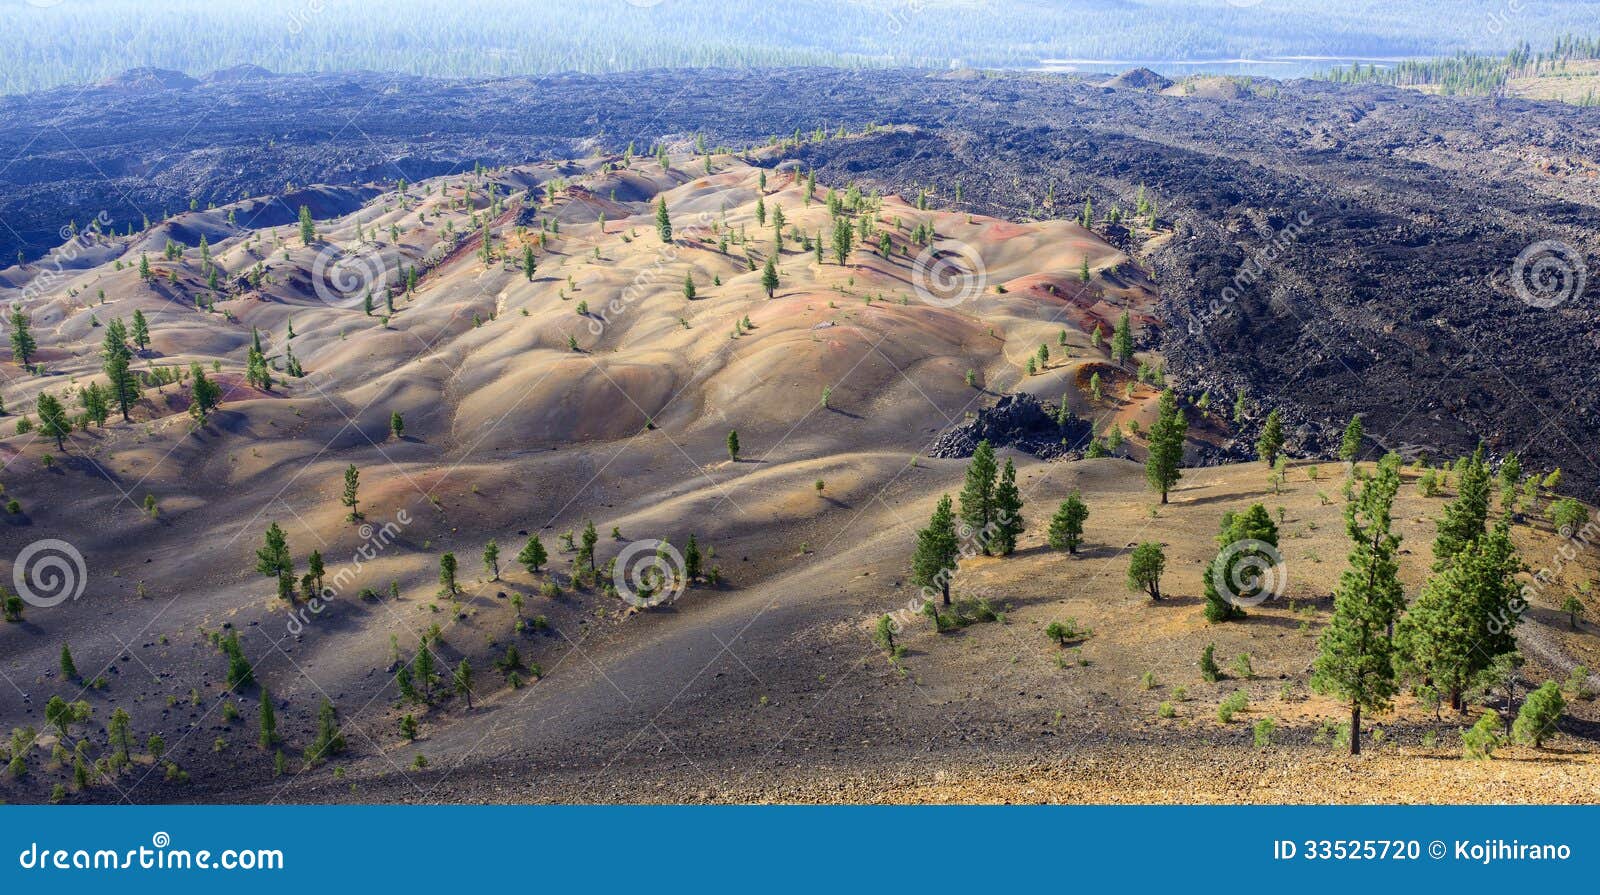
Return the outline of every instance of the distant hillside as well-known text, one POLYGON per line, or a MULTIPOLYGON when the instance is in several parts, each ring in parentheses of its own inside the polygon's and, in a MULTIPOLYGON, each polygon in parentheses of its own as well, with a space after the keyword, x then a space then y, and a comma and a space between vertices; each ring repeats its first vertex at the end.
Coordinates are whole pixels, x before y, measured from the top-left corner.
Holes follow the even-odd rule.
POLYGON ((1524 40, 1547 46, 1560 35, 1593 29, 1593 4, 1576 0, 1520 0, 1509 13, 1477 0, 1432 0, 1422 5, 1365 0, 1331 4, 1315 0, 1270 0, 1232 3, 1159 0, 798 0, 782 4, 754 4, 738 0, 612 0, 578 4, 541 0, 483 0, 469 4, 430 0, 400 0, 374 16, 370 4, 341 0, 262 0, 249 4, 165 0, 161 16, 151 16, 137 0, 75 0, 44 7, 17 1, 0 7, 13 50, 0 63, 0 90, 8 94, 95 81, 138 65, 185 72, 193 76, 250 62, 278 72, 371 70, 441 77, 494 77, 569 71, 596 73, 669 67, 740 67, 790 65, 1033 68, 1048 59, 1086 61, 1070 67, 1112 71, 1140 62, 1167 76, 1219 69, 1228 59, 1282 57, 1270 68, 1291 75, 1342 59, 1422 58, 1464 52, 1501 54, 1524 40))
POLYGON ((1536 52, 1525 42, 1502 57, 1463 53, 1447 58, 1407 61, 1394 65, 1355 65, 1333 69, 1324 78, 1343 83, 1373 83, 1417 89, 1444 95, 1505 95, 1539 99, 1553 99, 1585 106, 1600 105, 1600 39, 1567 37, 1558 40, 1550 51, 1536 52))

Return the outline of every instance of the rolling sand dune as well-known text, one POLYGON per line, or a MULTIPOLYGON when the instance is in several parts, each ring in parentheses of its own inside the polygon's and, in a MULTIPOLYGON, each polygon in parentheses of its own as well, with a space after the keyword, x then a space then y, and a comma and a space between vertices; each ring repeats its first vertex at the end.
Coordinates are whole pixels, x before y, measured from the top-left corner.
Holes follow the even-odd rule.
MULTIPOLYGON (((828 201, 854 203, 844 183, 807 188, 775 151, 670 158, 590 158, 361 188, 301 187, 287 195, 179 214, 137 235, 85 237, 91 262, 63 268, 46 290, 15 281, 0 298, 21 304, 40 346, 33 376, 4 354, 3 496, 21 506, 0 520, 1 558, 43 538, 69 541, 87 567, 83 596, 0 627, 0 722, 42 729, 50 695, 88 699, 95 729, 122 707, 140 739, 159 732, 186 782, 149 759, 71 796, 72 800, 523 800, 1156 798, 1135 780, 1076 791, 1070 783, 1101 746, 1169 769, 1183 743, 1242 750, 1240 728, 1205 719, 1224 687, 1189 680, 1200 647, 1256 655, 1257 678, 1236 683, 1289 727, 1282 754, 1312 774, 1341 772, 1311 738, 1334 707, 1305 699, 1305 665, 1344 551, 1332 464, 1320 484, 1298 469, 1281 495, 1258 466, 1190 470, 1169 508, 1156 508, 1143 483, 1137 437, 1111 458, 1047 463, 1017 453, 1030 526, 1017 557, 963 563, 956 589, 1005 606, 1006 621, 943 636, 911 629, 904 662, 888 664, 868 640, 871 621, 916 596, 905 575, 910 546, 939 494, 959 489, 963 461, 926 458, 932 440, 1007 392, 1030 392, 1107 428, 1150 425, 1156 390, 1091 342, 1128 312, 1142 346, 1159 326, 1155 287, 1129 256, 1073 222, 1008 222, 869 196, 841 219, 872 232, 839 263, 828 201), (1223 632, 1206 627, 1195 607, 1200 575, 1220 513, 1258 500, 1283 506, 1293 534, 1293 600, 1223 632), (99 347, 108 323, 146 317, 151 339, 132 364, 142 375, 199 364, 224 392, 204 425, 189 416, 190 382, 148 382, 130 416, 74 431, 65 447, 10 427, 47 391, 78 412, 81 387, 105 380, 99 347), (657 608, 636 609, 599 580, 581 585, 561 536, 594 521, 601 568, 640 539, 696 540, 716 578, 657 608), (475 668, 474 703, 437 692, 432 705, 403 705, 394 673, 432 629, 438 666, 475 668), (298 574, 318 550, 332 582, 329 601, 284 603, 255 555, 272 522, 285 530, 298 574), (1147 536, 1168 541, 1174 599, 1154 608, 1123 587, 1126 547, 1147 536), (1044 519, 1073 487, 1091 501, 1091 547, 1072 560, 1043 546, 1044 519), (328 762, 302 765, 323 699, 337 707, 348 749, 328 762), (1156 696, 1135 686, 1147 669, 1192 693, 1175 719, 1155 720, 1156 696), (230 692, 215 636, 236 631, 256 682, 230 692), (261 685, 277 706, 285 763, 254 744, 261 685), (1080 652, 1061 651, 1039 633, 1069 615, 1096 630, 1080 652), (531 574, 513 560, 532 533, 551 551, 547 569, 531 574), (271 386, 246 381, 253 340, 274 369, 271 386), (359 521, 340 500, 346 468, 359 469, 359 521), (458 593, 442 589, 438 562, 447 550, 460 561, 458 593), (524 662, 517 685, 494 665, 514 643, 524 662), (68 643, 84 681, 62 680, 57 658, 68 643), (497 581, 479 558, 491 537, 501 548, 497 581), (673 240, 656 233, 657 202, 670 209, 673 240), (309 244, 298 233, 301 205, 316 219, 309 244), (399 736, 405 714, 419 721, 417 742, 399 736), (770 259, 779 279, 768 299, 762 271, 770 259), (1031 377, 1024 369, 1043 344, 1049 357, 1031 377), (993 770, 1027 768, 1037 785, 993 770)), ((26 777, 0 780, 0 797, 35 802, 72 776, 40 739, 26 777)), ((1536 620, 1561 656, 1593 663, 1593 631, 1563 632, 1555 614, 1536 620)), ((1438 502, 1406 490, 1407 546, 1421 556, 1438 502)), ((1397 741, 1421 735, 1422 712, 1404 705, 1393 721, 1397 741)), ((1521 533, 1531 554, 1553 551, 1555 534, 1531 526, 1521 533)), ((1562 774, 1595 781, 1585 739, 1585 756, 1562 774)), ((1514 795, 1548 797, 1534 779, 1514 795)), ((1197 437, 1227 425, 1197 418, 1197 437)))

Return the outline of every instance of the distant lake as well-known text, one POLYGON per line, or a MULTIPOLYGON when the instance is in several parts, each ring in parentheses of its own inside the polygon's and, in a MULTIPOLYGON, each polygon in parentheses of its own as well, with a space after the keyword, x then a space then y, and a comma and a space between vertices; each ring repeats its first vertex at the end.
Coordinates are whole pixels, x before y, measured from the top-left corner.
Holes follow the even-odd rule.
POLYGON ((1282 78, 1304 77, 1337 67, 1357 64, 1391 66, 1415 57, 1275 56, 1258 58, 1170 59, 1043 59, 1029 70, 1051 72, 1100 72, 1117 73, 1133 68, 1144 67, 1168 76, 1180 76, 1196 74, 1255 75, 1282 78))

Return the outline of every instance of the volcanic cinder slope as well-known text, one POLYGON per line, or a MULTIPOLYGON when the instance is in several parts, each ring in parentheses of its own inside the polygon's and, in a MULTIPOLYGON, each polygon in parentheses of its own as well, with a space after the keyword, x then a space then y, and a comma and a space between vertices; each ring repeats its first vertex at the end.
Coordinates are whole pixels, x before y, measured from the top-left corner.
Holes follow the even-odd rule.
MULTIPOLYGON (((1146 260, 1162 287, 1162 349, 1172 380, 1195 392, 1242 390, 1283 410, 1296 451, 1327 452, 1351 414, 1364 414, 1368 437, 1411 454, 1457 455, 1483 441, 1496 457, 1513 451, 1542 468, 1560 466, 1574 486, 1600 486, 1596 382, 1589 368, 1598 316, 1592 299, 1546 260, 1522 269, 1546 271, 1545 287, 1569 284, 1567 300, 1542 308, 1521 301, 1510 276, 1523 252, 1550 240, 1565 244, 1568 274, 1584 259, 1595 268, 1600 109, 1504 97, 1440 97, 1406 89, 1297 80, 1187 78, 1162 91, 1150 78, 939 70, 867 71, 797 68, 703 70, 460 80, 365 72, 277 75, 251 68, 202 77, 144 70, 98 84, 0 98, 0 211, 5 264, 22 249, 27 265, 0 268, 0 287, 32 275, 63 228, 104 215, 119 232, 175 209, 280 191, 286 181, 349 184, 404 178, 415 181, 484 164, 509 164, 691 138, 742 146, 779 134, 808 135, 794 153, 826 183, 851 181, 908 198, 928 189, 939 206, 1014 220, 1074 217, 1089 198, 1102 216, 1146 190, 1172 237, 1146 260), (905 124, 864 139, 828 139, 842 125, 855 132, 871 122, 905 124)), ((1247 426, 1231 454, 1247 458, 1253 434, 1247 426)))
MULTIPOLYGON (((1306 695, 1306 668, 1344 552, 1336 468, 1297 466, 1280 493, 1257 464, 1191 470, 1166 508, 1145 491, 1134 434, 1110 458, 1048 462, 1015 453, 1030 525, 1017 556, 963 562, 957 592, 987 598, 1006 619, 940 637, 908 613, 904 660, 888 664, 869 638, 872 621, 917 597, 905 576, 910 544, 940 494, 959 489, 964 462, 922 456, 938 436, 1006 393, 1028 392, 1106 428, 1148 423, 1156 390, 1110 359, 1094 335, 1128 312, 1145 347, 1159 327, 1156 290, 1136 259, 1069 221, 1017 223, 870 195, 841 218, 871 237, 838 263, 828 186, 815 190, 777 150, 700 155, 681 146, 667 161, 601 156, 394 184, 313 188, 181 214, 132 236, 80 236, 3 298, 22 305, 40 344, 33 376, 7 361, 0 395, 14 418, 47 390, 77 409, 77 389, 98 377, 105 324, 143 312, 153 336, 136 369, 202 367, 225 388, 223 405, 197 426, 186 383, 147 386, 132 418, 72 433, 64 451, 34 432, 4 438, 4 558, 43 538, 70 542, 88 571, 82 596, 0 627, 0 724, 38 728, 25 743, 29 774, 0 782, 8 801, 41 800, 73 774, 42 714, 49 696, 88 700, 88 759, 103 750, 113 709, 128 711, 136 738, 163 737, 164 762, 136 749, 135 765, 69 796, 79 800, 487 800, 1161 798, 1186 767, 1242 757, 1249 730, 1207 719, 1215 700, 1239 687, 1282 724, 1283 751, 1260 760, 1311 788, 1189 792, 1192 798, 1402 798, 1407 786, 1437 798, 1560 799, 1595 790, 1592 704, 1572 709, 1570 753, 1556 762, 1497 763, 1494 787, 1469 767, 1441 787, 1435 763, 1412 761, 1431 716, 1405 701, 1394 716, 1387 790, 1317 790, 1345 768, 1312 740, 1339 707, 1306 695), (1282 508, 1291 576, 1288 597, 1225 629, 1204 625, 1194 598, 1220 514, 1259 501, 1282 508), (637 542, 697 540, 718 580, 642 612, 598 582, 580 584, 561 535, 595 523, 601 567, 637 542), (286 604, 255 563, 270 523, 284 529, 299 573, 314 549, 324 557, 332 599, 286 604), (444 678, 464 658, 475 671, 472 703, 437 686, 430 706, 402 701, 395 674, 424 640, 444 678), (1152 607, 1123 586, 1127 547, 1150 538, 1168 543, 1173 598, 1152 607), (1043 546, 1048 513, 1073 488, 1091 502, 1090 548, 1073 560, 1043 546), (1204 685, 1192 668, 1201 647, 1215 640, 1222 656, 1253 655, 1255 677, 1204 685), (336 707, 346 749, 323 762, 303 762, 324 700, 336 707), (264 388, 245 383, 246 354, 258 336, 271 363, 305 368, 264 388), (217 637, 236 632, 256 682, 229 692, 217 637), (1073 652, 1049 643, 1043 625, 1071 617, 1096 633, 1073 652), (276 705, 281 744, 256 747, 261 686, 276 705), (532 533, 553 553, 547 570, 530 574, 512 559, 532 533), (350 521, 340 496, 348 466, 359 469, 362 520, 350 521), (438 562, 447 550, 460 561, 459 594, 442 588, 438 562), (498 580, 478 560, 491 537, 501 546, 498 580), (521 687, 494 666, 516 645, 521 687), (65 680, 57 665, 67 643, 83 680, 65 680), (317 219, 308 245, 294 226, 301 205, 317 219), (670 209, 672 240, 657 235, 657 201, 670 209), (770 299, 761 281, 769 257, 779 277, 770 299), (1025 369, 1043 344, 1050 359, 1032 376, 1025 369), (419 722, 415 742, 400 735, 403 715, 419 722), (1156 719, 1160 700, 1178 703, 1176 718, 1156 719)), ((1528 617, 1529 679, 1595 663, 1593 627, 1568 632, 1555 607, 1593 573, 1590 556, 1568 563, 1528 617)), ((1438 499, 1404 494, 1408 584, 1419 583, 1438 499)), ((1557 535, 1535 522, 1517 528, 1529 557, 1556 556, 1557 535)), ((1232 424, 1194 407, 1195 457, 1232 424)))

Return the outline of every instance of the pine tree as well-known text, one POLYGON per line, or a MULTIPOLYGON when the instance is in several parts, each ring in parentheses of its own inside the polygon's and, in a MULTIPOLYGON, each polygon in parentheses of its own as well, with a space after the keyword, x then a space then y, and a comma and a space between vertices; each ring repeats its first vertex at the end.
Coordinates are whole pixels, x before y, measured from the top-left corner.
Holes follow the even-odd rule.
POLYGON ((979 442, 966 471, 964 485, 959 497, 960 503, 960 518, 963 524, 977 539, 985 555, 990 555, 991 546, 990 541, 994 534, 990 527, 996 518, 996 488, 997 464, 993 448, 987 439, 979 442))
POLYGON ((1275 408, 1268 415, 1256 444, 1256 448, 1259 459, 1270 467, 1276 460, 1283 447, 1284 441, 1281 418, 1281 411, 1275 408))
POLYGON ((1112 359, 1119 363, 1128 363, 1132 361, 1134 356, 1134 350, 1129 311, 1124 311, 1119 318, 1114 330, 1111 342, 1112 359))
POLYGON ((1181 469, 1188 424, 1173 389, 1165 389, 1159 399, 1157 420, 1150 428, 1148 435, 1148 452, 1146 464, 1146 478, 1151 487, 1161 494, 1161 503, 1167 504, 1170 491, 1182 477, 1181 469))
POLYGON ((740 450, 740 444, 738 435, 736 430, 730 430, 726 440, 726 446, 731 462, 738 462, 740 450))
POLYGON ((1361 744, 1361 713, 1387 711, 1397 690, 1393 628, 1405 602, 1399 577, 1398 550, 1401 539, 1392 532, 1392 505, 1399 488, 1400 456, 1390 453, 1379 463, 1378 470, 1349 502, 1345 511, 1346 531, 1352 542, 1348 567, 1342 575, 1335 596, 1333 617, 1321 635, 1310 686, 1317 692, 1342 698, 1350 705, 1349 753, 1359 755, 1361 744))
POLYGON ((692 276, 692 272, 686 273, 683 285, 683 293, 687 301, 693 301, 696 296, 696 287, 692 276))
POLYGON ((912 560, 912 581, 922 588, 940 587, 944 605, 950 605, 950 578, 955 572, 959 555, 959 545, 950 497, 946 494, 941 497, 926 528, 919 532, 912 560))
POLYGON ((221 642, 221 648, 228 661, 226 678, 229 690, 237 691, 254 683, 253 668, 245 657, 238 639, 238 631, 230 631, 221 642))
POLYGON ((91 382, 81 388, 79 394, 80 402, 83 408, 85 417, 97 426, 103 427, 109 415, 109 392, 97 382, 91 382))
POLYGON ((486 265, 492 263, 494 257, 493 250, 493 240, 488 217, 484 218, 480 230, 480 247, 479 254, 480 258, 486 265))
POLYGON ((108 385, 125 421, 131 420, 130 409, 139 398, 139 386, 131 368, 131 354, 126 344, 126 329, 119 318, 107 325, 102 349, 105 372, 109 381, 108 385))
POLYGON ((695 534, 691 533, 686 544, 684 552, 684 576, 687 582, 693 582, 701 576, 702 570, 702 557, 695 534))
POLYGON ((1018 538, 1025 526, 1021 512, 1023 504, 1015 479, 1016 474, 1013 462, 1007 458, 995 490, 996 528, 993 540, 995 553, 1000 556, 1007 556, 1014 552, 1018 538))
POLYGON ((758 196, 758 199, 755 211, 758 226, 764 226, 766 221, 766 208, 763 196, 758 196))
POLYGON ((1523 567, 1510 542, 1508 516, 1491 532, 1465 544, 1457 555, 1425 583, 1421 594, 1397 625, 1396 640, 1409 672, 1426 679, 1448 696, 1452 708, 1464 710, 1463 695, 1499 655, 1515 650, 1514 626, 1520 619, 1521 590, 1514 577, 1523 567))
POLYGON ((1490 479, 1481 444, 1466 461, 1459 474, 1457 497, 1445 506, 1443 518, 1438 523, 1433 549, 1435 571, 1440 571, 1465 549, 1483 537, 1488 516, 1490 479))
POLYGON ((673 229, 664 196, 658 198, 656 213, 656 227, 662 243, 671 242, 673 234, 673 229))
POLYGON ((37 343, 31 333, 29 319, 19 305, 13 307, 9 320, 12 330, 10 334, 10 343, 12 347, 13 361, 18 365, 25 368, 29 366, 32 357, 37 348, 37 343))
POLYGON ((457 570, 457 560, 452 552, 445 552, 440 556, 439 580, 444 593, 451 597, 457 596, 458 588, 456 576, 457 570))
POLYGON ((320 593, 323 589, 325 570, 324 560, 320 551, 312 550, 308 558, 308 577, 312 583, 314 591, 320 593))
POLYGON ((40 393, 36 401, 36 407, 40 418, 38 430, 43 437, 53 438, 56 442, 58 450, 64 450, 64 441, 73 429, 65 409, 58 399, 47 393, 40 393))
POLYGON ((285 572, 292 572, 293 566, 284 532, 276 522, 271 522, 266 532, 264 546, 256 551, 258 559, 256 570, 261 574, 275 577, 285 572))
POLYGON ((1278 531, 1265 507, 1260 503, 1251 505, 1243 514, 1230 512, 1224 515, 1217 540, 1219 551, 1209 566, 1204 578, 1205 618, 1214 623, 1245 617, 1246 613, 1240 604, 1258 598, 1262 591, 1261 575, 1253 573, 1271 566, 1274 560, 1267 548, 1277 548, 1278 531))
POLYGON ((352 462, 344 472, 343 489, 340 502, 348 508, 347 521, 354 522, 360 521, 365 516, 358 509, 359 470, 352 462))
POLYGON ((324 698, 318 713, 318 731, 312 744, 307 751, 308 760, 314 763, 345 751, 346 744, 339 727, 335 710, 332 702, 324 698))
POLYGON ((111 712, 107 728, 108 742, 111 749, 111 763, 114 769, 119 769, 127 765, 130 761, 133 744, 131 732, 131 716, 119 706, 111 712))
POLYGON ((853 242, 853 232, 848 220, 842 217, 835 221, 832 239, 832 245, 837 263, 843 266, 851 250, 853 242))
POLYGON ((473 707, 472 694, 472 672, 471 667, 467 659, 463 657, 458 664, 454 672, 452 681, 455 692, 465 698, 469 710, 473 707))
POLYGON ((270 694, 266 688, 262 687, 260 692, 258 725, 259 731, 258 743, 262 749, 269 749, 278 742, 277 725, 275 714, 270 694))
POLYGON ((523 267, 526 279, 530 282, 533 281, 536 271, 536 260, 534 251, 531 243, 524 245, 523 260, 523 267))
POLYGON ((427 637, 420 639, 418 651, 414 658, 411 668, 413 682, 424 702, 430 701, 432 687, 437 677, 434 666, 434 660, 427 637))
POLYGON ((138 349, 143 350, 150 344, 151 338, 147 320, 141 310, 135 309, 133 314, 131 336, 138 349))
POLYGON ((1084 529, 1084 523, 1090 513, 1078 490, 1074 490, 1060 505, 1050 522, 1048 532, 1048 542, 1053 549, 1065 549, 1071 554, 1076 554, 1084 529))
POLYGON ((403 664, 396 670, 395 678, 398 688, 403 699, 410 702, 424 702, 423 698, 416 688, 413 672, 411 666, 403 664))
POLYGON ((1522 465, 1516 453, 1511 451, 1503 458, 1499 471, 1499 482, 1503 507, 1511 507, 1515 499, 1516 490, 1521 481, 1523 474, 1522 465))
POLYGON ((299 234, 304 246, 310 246, 316 239, 314 222, 309 208, 305 205, 301 205, 299 211, 299 234))
POLYGON ((491 581, 500 581, 500 572, 498 563, 499 555, 499 548, 496 539, 490 539, 485 546, 483 553, 483 559, 486 570, 491 574, 491 581))
POLYGON ((61 650, 60 657, 60 670, 64 679, 68 681, 76 681, 79 677, 79 673, 76 667, 68 645, 64 643, 61 650))
POLYGON ((529 539, 524 547, 517 556, 517 561, 526 567, 530 573, 537 573, 548 558, 547 552, 538 535, 534 533, 529 539))
POLYGON ((219 406, 222 394, 220 386, 208 378, 201 365, 196 361, 190 366, 191 389, 191 412, 199 422, 204 423, 210 411, 219 406))
POLYGON ((1143 590, 1155 601, 1161 601, 1160 580, 1164 571, 1166 559, 1161 544, 1152 542, 1145 542, 1136 547, 1130 556, 1130 562, 1127 578, 1127 583, 1130 590, 1143 590))
POLYGON ((1363 427, 1359 415, 1351 416, 1351 418, 1344 432, 1339 453, 1340 459, 1347 463, 1352 463, 1359 457, 1364 436, 1363 427))
POLYGON ((1547 681, 1529 694, 1519 711, 1512 729, 1512 738, 1517 742, 1529 745, 1536 749, 1542 748, 1543 741, 1555 733, 1557 724, 1565 708, 1565 702, 1558 684, 1554 681, 1547 681))
POLYGON ((761 278, 761 285, 770 300, 779 284, 779 280, 774 257, 769 257, 765 262, 761 278))

